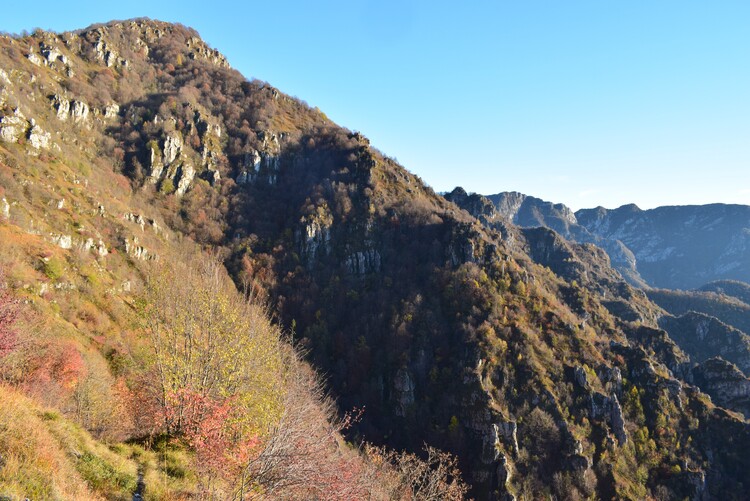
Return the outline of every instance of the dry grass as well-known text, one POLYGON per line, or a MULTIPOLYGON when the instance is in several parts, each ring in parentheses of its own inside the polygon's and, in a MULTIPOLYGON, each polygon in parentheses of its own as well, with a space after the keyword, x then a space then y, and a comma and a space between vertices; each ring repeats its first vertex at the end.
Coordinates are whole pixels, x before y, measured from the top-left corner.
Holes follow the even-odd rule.
POLYGON ((0 386, 0 453, 2 468, 0 468, 0 495, 8 496, 14 499, 25 499, 65 500, 69 499, 84 500, 104 499, 91 491, 75 467, 71 455, 74 451, 67 453, 51 432, 32 401, 7 387, 0 386))

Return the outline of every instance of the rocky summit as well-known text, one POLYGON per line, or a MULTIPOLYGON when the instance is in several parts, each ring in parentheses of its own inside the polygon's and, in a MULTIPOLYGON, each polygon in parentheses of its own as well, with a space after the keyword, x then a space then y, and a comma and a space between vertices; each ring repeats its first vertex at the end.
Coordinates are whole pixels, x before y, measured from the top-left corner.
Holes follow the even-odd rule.
MULTIPOLYGON (((0 456, 0 497, 86 498, 343 499, 744 499, 750 487, 750 425, 747 421, 747 379, 721 345, 744 346, 742 327, 684 315, 638 287, 695 287, 716 279, 748 280, 747 208, 734 206, 578 211, 512 193, 487 198, 457 190, 444 197, 373 146, 364 134, 339 127, 318 110, 260 80, 248 80, 188 27, 143 19, 97 25, 75 32, 0 37, 0 263, 4 272, 1 311, 20 312, 0 317, 1 429, 0 444, 26 460, 24 470, 0 456), (312 384, 316 373, 324 378, 325 388, 312 384)), ((737 298, 728 311, 743 316, 737 298)))

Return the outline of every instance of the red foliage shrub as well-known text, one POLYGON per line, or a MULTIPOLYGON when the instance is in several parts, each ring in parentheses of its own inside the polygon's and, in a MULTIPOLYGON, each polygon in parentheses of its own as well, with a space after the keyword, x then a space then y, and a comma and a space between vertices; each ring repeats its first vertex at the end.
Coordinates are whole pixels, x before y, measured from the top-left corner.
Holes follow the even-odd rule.
POLYGON ((227 476, 233 476, 250 460, 261 441, 257 436, 244 436, 232 414, 236 409, 233 405, 232 398, 217 400, 190 389, 182 389, 167 395, 167 401, 176 403, 164 408, 165 420, 169 422, 177 422, 183 433, 183 437, 196 452, 198 464, 208 472, 222 472, 227 476))

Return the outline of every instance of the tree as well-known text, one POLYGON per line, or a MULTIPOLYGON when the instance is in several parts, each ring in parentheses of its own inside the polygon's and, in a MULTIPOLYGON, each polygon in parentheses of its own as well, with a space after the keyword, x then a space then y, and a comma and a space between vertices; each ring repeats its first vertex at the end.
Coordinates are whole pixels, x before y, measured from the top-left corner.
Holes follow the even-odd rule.
POLYGON ((456 501, 464 499, 468 491, 468 487, 462 481, 455 457, 425 444, 424 449, 425 459, 406 452, 400 453, 381 448, 366 445, 365 450, 370 462, 381 466, 379 470, 380 484, 389 499, 413 499, 423 501, 432 501, 445 500, 456 501))
POLYGON ((246 301, 234 288, 226 276, 222 265, 215 259, 188 258, 187 264, 156 265, 148 276, 144 293, 139 302, 139 311, 153 348, 152 367, 156 377, 155 396, 161 410, 161 422, 167 434, 185 439, 196 450, 199 465, 230 477, 246 460, 248 451, 268 433, 280 419, 284 394, 284 368, 281 355, 282 347, 278 330, 269 323, 263 309, 246 301))

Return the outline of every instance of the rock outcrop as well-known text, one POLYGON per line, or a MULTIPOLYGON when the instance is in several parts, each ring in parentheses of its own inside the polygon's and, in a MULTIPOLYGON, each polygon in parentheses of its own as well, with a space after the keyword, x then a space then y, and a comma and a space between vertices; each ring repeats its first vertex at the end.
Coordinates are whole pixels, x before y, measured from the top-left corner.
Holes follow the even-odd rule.
POLYGON ((627 443, 628 439, 624 424, 625 422, 620 403, 615 392, 608 396, 595 392, 590 395, 590 412, 593 419, 603 420, 609 424, 612 432, 621 446, 627 443))
POLYGON ((51 134, 42 129, 32 118, 30 122, 31 127, 28 134, 28 143, 34 150, 49 149, 51 145, 51 134))
POLYGON ((692 371, 692 382, 701 388, 701 390, 710 395, 716 404, 743 414, 750 420, 750 379, 746 376, 734 365, 719 357, 710 359, 695 367, 692 371))
POLYGON ((402 368, 397 371, 393 381, 394 400, 396 404, 395 411, 395 415, 402 417, 406 416, 407 411, 415 402, 415 384, 408 370, 402 368))
POLYGON ((15 143, 25 136, 29 128, 29 123, 17 108, 12 115, 7 115, 0 117, 0 140, 10 143, 15 143))

